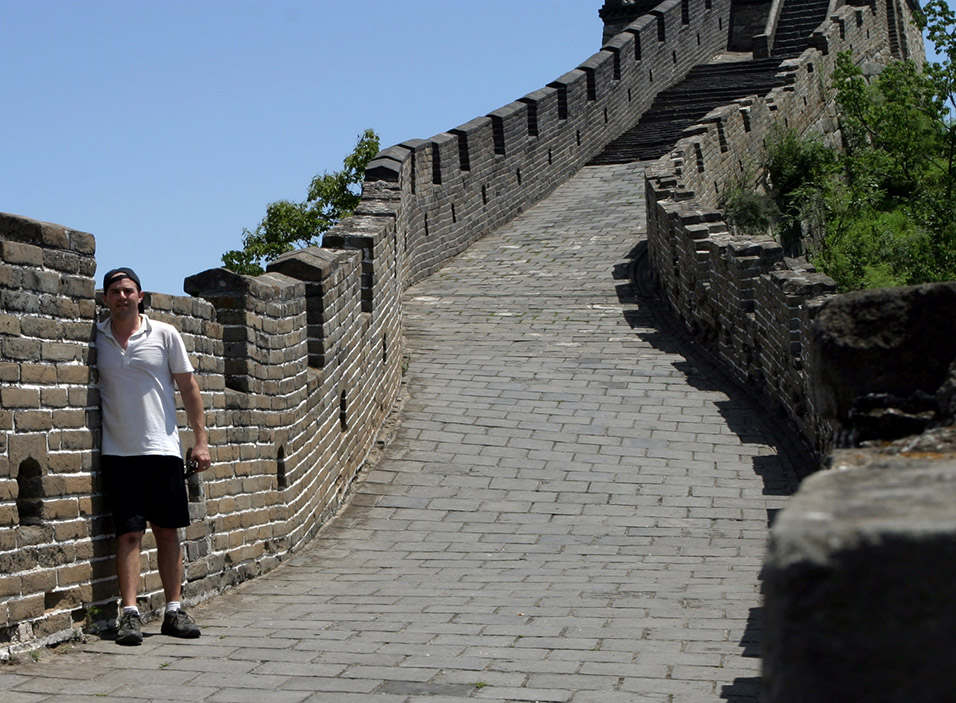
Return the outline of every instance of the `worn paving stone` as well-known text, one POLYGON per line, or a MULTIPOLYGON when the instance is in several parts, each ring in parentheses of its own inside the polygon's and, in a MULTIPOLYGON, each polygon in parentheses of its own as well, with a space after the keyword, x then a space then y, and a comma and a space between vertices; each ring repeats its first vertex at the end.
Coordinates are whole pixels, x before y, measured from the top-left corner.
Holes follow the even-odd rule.
POLYGON ((784 506, 795 481, 758 414, 680 339, 657 327, 660 313, 636 296, 628 274, 630 252, 640 240, 645 208, 641 168, 633 165, 586 168, 544 201, 478 243, 406 293, 405 322, 410 356, 407 397, 398 431, 347 505, 311 544, 273 571, 193 610, 206 633, 196 642, 170 641, 151 622, 144 646, 129 650, 101 640, 0 671, 3 701, 37 703, 102 700, 189 701, 438 703, 467 699, 497 701, 741 703, 754 700, 759 682, 759 576, 770 512, 784 506))

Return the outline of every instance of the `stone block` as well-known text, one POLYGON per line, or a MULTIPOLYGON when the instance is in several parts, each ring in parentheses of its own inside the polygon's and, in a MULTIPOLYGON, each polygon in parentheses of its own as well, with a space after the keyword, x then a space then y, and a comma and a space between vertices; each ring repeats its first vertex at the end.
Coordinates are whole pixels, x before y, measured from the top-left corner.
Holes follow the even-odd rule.
POLYGON ((53 429, 52 416, 49 411, 30 411, 22 410, 14 413, 14 426, 17 431, 25 433, 32 432, 44 432, 53 429))
POLYGON ((0 254, 4 262, 15 265, 42 266, 43 260, 42 249, 35 245, 11 241, 0 241, 0 254))
POLYGON ((16 409, 23 408, 40 408, 40 395, 39 390, 35 389, 18 387, 17 386, 0 389, 0 400, 4 408, 12 408, 16 409))
POLYGON ((2 352, 4 357, 11 359, 29 361, 36 361, 41 359, 41 344, 38 340, 9 337, 5 337, 2 342, 2 352))
MULTIPOLYGON (((882 395, 906 400, 920 393, 932 398, 947 383, 952 385, 951 366, 956 358, 956 318, 952 314, 956 301, 956 281, 907 287, 854 292, 830 298, 819 310, 813 322, 813 385, 816 390, 818 407, 825 416, 836 420, 844 427, 865 435, 872 432, 861 415, 869 398, 882 395)), ((943 408, 941 412, 952 414, 953 409, 943 408)), ((882 438, 891 439, 896 437, 884 434, 882 438)))
POLYGON ((852 700, 883 703, 956 700, 956 681, 951 672, 956 652, 956 601, 953 597, 952 571, 944 566, 956 562, 956 458, 933 461, 880 457, 854 459, 854 468, 818 473, 806 479, 791 504, 776 517, 764 570, 765 599, 763 677, 765 703, 844 703, 852 700))

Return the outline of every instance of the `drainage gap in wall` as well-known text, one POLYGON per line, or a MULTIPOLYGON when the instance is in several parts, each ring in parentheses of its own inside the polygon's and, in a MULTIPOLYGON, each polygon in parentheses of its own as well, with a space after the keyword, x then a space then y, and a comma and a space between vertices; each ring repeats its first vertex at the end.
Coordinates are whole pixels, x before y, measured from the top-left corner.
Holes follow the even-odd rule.
POLYGON ((42 500, 43 496, 42 477, 42 470, 40 465, 34 458, 29 458, 20 463, 17 475, 17 481, 18 493, 16 501, 18 519, 19 525, 42 525, 42 500))
POLYGON ((653 71, 654 70, 649 70, 648 72, 649 80, 652 84, 654 82, 653 71))
POLYGON ((576 142, 577 146, 581 147, 581 134, 580 130, 576 130, 576 142))
POLYGON ((428 216, 426 213, 424 216, 424 228, 426 239, 429 235, 429 225, 428 216))
POLYGON ((277 454, 277 467, 276 471, 277 481, 277 488, 281 490, 288 487, 288 483, 286 471, 285 452, 284 447, 279 447, 277 454))
POLYGON ((553 154, 552 149, 548 149, 548 164, 551 165, 553 164, 553 154))
POLYGON ((609 119, 609 115, 608 110, 605 106, 603 113, 604 113, 604 123, 608 125, 609 119))
POLYGON ((433 144, 432 159, 432 183, 436 185, 441 185, 442 181, 441 169, 440 150, 437 144, 433 144))
POLYGON ((481 194, 483 205, 487 205, 488 203, 487 190, 485 185, 482 185, 481 190, 481 194))
POLYGON ((690 23, 689 0, 681 0, 681 21, 683 25, 687 25, 690 23))
POLYGON ((567 85, 557 83, 550 83, 549 86, 557 90, 558 104, 558 116, 560 120, 564 120, 568 119, 567 85))
POLYGON ((452 202, 451 206, 451 210, 452 218, 453 223, 457 223, 456 209, 454 204, 452 202))
POLYGON ((640 35, 636 32, 631 32, 635 43, 634 60, 640 61, 642 57, 641 54, 641 44, 640 35))
POLYGON ((538 121, 538 105, 537 101, 527 98, 523 98, 519 100, 527 106, 527 120, 528 136, 533 137, 539 136, 538 121))
POLYGON ((505 138, 503 120, 500 116, 491 115, 493 130, 494 154, 503 156, 506 155, 505 138))
POLYGON ((339 417, 340 427, 342 431, 346 431, 348 428, 347 403, 347 395, 345 390, 343 390, 340 395, 340 402, 339 417))
POLYGON ((383 364, 387 364, 388 358, 388 345, 387 334, 383 334, 382 345, 382 358, 383 364))
POLYGON ((594 68, 584 68, 586 77, 586 92, 588 101, 593 102, 597 100, 596 91, 596 78, 594 68))
POLYGON ((470 171, 470 158, 467 140, 467 134, 460 130, 452 130, 451 133, 456 135, 458 140, 458 148, 459 154, 460 170, 465 171, 470 171))
POLYGON ((411 183, 410 185, 412 194, 416 194, 417 184, 416 152, 411 152, 410 167, 411 183))
POLYGON ((516 176, 517 184, 520 186, 522 183, 522 176, 520 168, 516 169, 516 176))

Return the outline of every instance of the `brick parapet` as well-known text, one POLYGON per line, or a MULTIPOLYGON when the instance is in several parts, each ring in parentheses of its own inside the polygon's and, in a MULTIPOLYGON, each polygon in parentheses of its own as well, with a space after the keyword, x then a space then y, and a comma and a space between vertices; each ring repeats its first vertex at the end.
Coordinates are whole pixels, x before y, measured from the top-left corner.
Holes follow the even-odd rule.
POLYGON ((611 140, 630 128, 650 105, 657 93, 681 79, 693 66, 707 60, 726 47, 730 0, 689 0, 686 14, 681 0, 668 0, 638 19, 579 66, 524 97, 430 139, 409 141, 382 151, 369 166, 367 180, 383 180, 394 185, 401 196, 394 213, 400 257, 404 258, 403 285, 410 285, 437 270, 451 256, 544 197, 597 154, 611 140))
POLYGON ((860 7, 843 5, 814 34, 813 47, 780 65, 786 83, 765 95, 746 98, 712 110, 700 123, 688 129, 669 154, 646 168, 649 255, 654 274, 667 302, 692 333, 715 352, 740 381, 757 385, 819 451, 828 450, 833 429, 815 406, 809 382, 812 359, 809 350, 811 320, 822 299, 835 293, 835 283, 806 265, 785 258, 783 248, 771 238, 733 235, 718 208, 722 191, 744 175, 759 170, 759 152, 764 141, 777 125, 822 136, 828 143, 838 143, 839 135, 833 100, 828 84, 838 53, 852 50, 859 61, 889 61, 885 2, 860 7))
MULTIPOLYGON (((474 242, 551 192, 639 119, 658 93, 726 47, 731 0, 668 0, 635 21, 579 66, 516 101, 426 140, 410 140, 381 151, 367 169, 362 201, 355 213, 327 233, 322 248, 294 252, 274 262, 264 277, 240 277, 217 269, 192 276, 186 288, 193 297, 150 295, 150 314, 182 329, 202 389, 215 467, 189 485, 194 523, 186 531, 186 598, 193 603, 271 568, 310 537, 339 506, 399 391, 403 365, 402 292, 474 242)), ((0 573, 0 626, 8 650, 66 636, 98 607, 107 612, 115 592, 110 531, 97 471, 99 416, 93 372, 95 242, 91 235, 18 217, 0 216, 3 266, 0 270, 0 374, 5 382, 0 417, 0 573), (23 519, 36 504, 40 524, 23 519)), ((684 228, 688 235, 665 245, 683 262, 693 258, 692 276, 671 265, 672 289, 688 300, 707 300, 715 284, 729 307, 701 304, 698 325, 720 324, 761 315, 763 297, 784 297, 788 325, 800 330, 807 326, 804 310, 776 288, 763 289, 761 266, 774 256, 740 253, 724 241, 728 236, 711 199, 686 207, 713 182, 715 154, 729 173, 734 155, 754 149, 753 112, 768 117, 790 109, 785 96, 739 104, 702 126, 700 156, 685 144, 673 157, 675 165, 702 158, 704 169, 688 182, 679 171, 661 172, 653 187, 668 191, 673 203, 654 203, 649 220, 684 228), (724 280, 743 282, 738 291, 722 290, 724 280), (720 138, 741 148, 721 151, 720 138)), ((145 606, 158 608, 161 598, 153 543, 148 540, 145 606)), ((739 332, 727 342, 728 351, 750 343, 739 332)), ((774 355, 764 348, 755 357, 774 355)))
POLYGON ((4 382, 0 394, 0 575, 0 631, 45 636, 73 626, 73 610, 83 602, 90 602, 99 590, 94 566, 98 550, 93 538, 95 517, 102 505, 94 479, 94 448, 98 440, 98 401, 93 381, 93 350, 95 243, 92 235, 32 219, 0 214, 0 229, 4 234, 0 243, 0 376, 4 382), (36 628, 21 623, 37 622, 36 628))

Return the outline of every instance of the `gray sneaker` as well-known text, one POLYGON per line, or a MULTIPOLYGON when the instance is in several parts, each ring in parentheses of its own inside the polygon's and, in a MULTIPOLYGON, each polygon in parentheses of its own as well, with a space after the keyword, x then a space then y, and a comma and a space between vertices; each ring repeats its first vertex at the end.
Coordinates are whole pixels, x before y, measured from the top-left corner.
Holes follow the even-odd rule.
POLYGON ((124 612, 119 616, 116 643, 122 645, 139 645, 143 642, 142 627, 142 621, 138 612, 124 612))
POLYGON ((161 628, 161 633, 165 635, 182 638, 196 638, 200 637, 201 631, 191 616, 181 609, 173 612, 166 613, 161 628))

